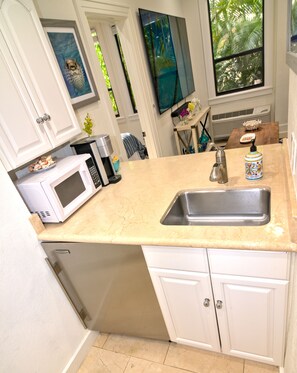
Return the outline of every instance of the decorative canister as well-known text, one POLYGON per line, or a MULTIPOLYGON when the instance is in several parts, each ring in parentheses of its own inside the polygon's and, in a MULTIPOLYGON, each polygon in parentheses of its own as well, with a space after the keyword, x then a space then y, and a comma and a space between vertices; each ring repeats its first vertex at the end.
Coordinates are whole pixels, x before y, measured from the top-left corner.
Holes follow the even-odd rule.
POLYGON ((263 157, 262 153, 258 152, 256 147, 254 143, 256 139, 252 140, 252 146, 250 147, 250 151, 245 157, 245 173, 246 179, 253 180, 261 178, 263 175, 263 157))

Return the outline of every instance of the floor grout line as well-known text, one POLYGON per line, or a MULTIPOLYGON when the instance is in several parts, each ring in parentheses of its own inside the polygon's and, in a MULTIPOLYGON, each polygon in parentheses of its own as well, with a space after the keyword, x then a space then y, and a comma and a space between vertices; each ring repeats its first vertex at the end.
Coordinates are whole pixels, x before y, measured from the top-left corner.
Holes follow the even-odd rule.
MULTIPOLYGON (((177 369, 182 372, 189 373, 197 373, 197 370, 190 370, 196 367, 191 365, 188 369, 184 367, 178 365, 180 364, 174 365, 170 364, 170 359, 167 364, 166 361, 169 356, 170 348, 177 344, 170 341, 166 341, 167 344, 162 348, 157 350, 157 355, 161 358, 160 361, 151 360, 151 356, 154 357, 154 355, 149 354, 149 359, 144 356, 138 356, 134 355, 132 350, 128 353, 121 351, 116 351, 112 349, 106 349, 108 341, 112 343, 112 338, 113 334, 103 333, 103 337, 101 341, 103 341, 102 346, 101 344, 95 345, 93 343, 92 347, 94 347, 98 350, 102 350, 111 352, 116 354, 125 355, 128 359, 125 367, 121 367, 123 373, 128 372, 132 362, 131 363, 132 358, 141 360, 145 361, 149 363, 149 365, 156 364, 160 366, 166 367, 177 369)), ((247 360, 240 358, 238 359, 242 360, 242 373, 244 373, 249 369, 247 365, 247 360)), ((260 367, 258 372, 262 371, 260 367)), ((210 352, 216 355, 217 353, 210 352)), ((232 358, 232 356, 226 355, 227 356, 232 358)), ((130 338, 129 336, 126 338, 130 338)), ((100 339, 99 337, 98 343, 100 339)), ((234 357, 236 359, 239 358, 234 357)))
POLYGON ((123 369, 123 373, 125 373, 126 372, 131 359, 131 356, 129 355, 128 354, 129 358, 129 359, 124 370, 123 369))
POLYGON ((170 340, 168 343, 168 347, 166 352, 165 355, 163 362, 163 365, 167 365, 165 363, 169 350, 171 341, 170 343, 170 340))

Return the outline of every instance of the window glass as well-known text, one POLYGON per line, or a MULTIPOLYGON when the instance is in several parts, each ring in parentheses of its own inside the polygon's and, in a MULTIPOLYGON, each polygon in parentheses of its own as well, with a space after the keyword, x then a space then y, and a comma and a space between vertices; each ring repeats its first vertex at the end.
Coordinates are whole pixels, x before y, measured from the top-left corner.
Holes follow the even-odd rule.
POLYGON ((212 47, 216 94, 219 95, 259 87, 264 85, 264 0, 208 0, 209 17, 212 47))
POLYGON ((105 81, 106 85, 112 105, 113 110, 117 118, 118 117, 121 116, 120 115, 111 84, 107 68, 104 59, 101 48, 99 42, 98 36, 95 30, 93 28, 91 31, 93 39, 96 52, 105 81))
POLYGON ((84 183, 79 172, 78 171, 68 177, 56 186, 54 188, 56 192, 61 204, 64 208, 73 201, 79 196, 86 190, 84 183))

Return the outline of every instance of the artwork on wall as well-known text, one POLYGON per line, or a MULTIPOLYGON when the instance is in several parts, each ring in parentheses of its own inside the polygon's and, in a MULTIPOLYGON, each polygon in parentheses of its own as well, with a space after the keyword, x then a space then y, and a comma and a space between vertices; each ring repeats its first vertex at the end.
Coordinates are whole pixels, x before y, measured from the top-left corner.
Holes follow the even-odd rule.
POLYGON ((149 66, 160 114, 163 113, 195 91, 189 47, 186 26, 186 22, 184 18, 172 16, 139 8, 139 12, 141 28, 149 66))
POLYGON ((40 19, 51 45, 69 93, 72 104, 75 109, 82 107, 98 100, 99 98, 83 46, 79 34, 75 21, 70 21, 47 19, 40 19))

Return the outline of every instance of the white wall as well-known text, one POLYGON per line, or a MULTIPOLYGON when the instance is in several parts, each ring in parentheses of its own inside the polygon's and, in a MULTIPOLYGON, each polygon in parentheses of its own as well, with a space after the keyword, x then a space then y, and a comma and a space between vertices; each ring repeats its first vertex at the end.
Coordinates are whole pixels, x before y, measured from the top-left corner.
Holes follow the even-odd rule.
MULTIPOLYGON (((131 10, 133 25, 138 32, 133 34, 133 40, 129 40, 130 45, 141 53, 136 65, 134 61, 128 65, 131 80, 139 101, 145 97, 151 117, 150 123, 146 124, 152 127, 155 135, 156 151, 158 156, 168 156, 177 154, 170 111, 160 115, 157 108, 148 65, 146 59, 138 17, 138 8, 145 8, 186 18, 196 92, 191 97, 198 96, 205 107, 209 102, 209 94, 206 81, 206 68, 204 60, 202 34, 205 30, 200 23, 199 8, 198 4, 207 0, 189 0, 185 1, 177 0, 118 0, 114 3, 129 6, 131 10), (132 74, 135 68, 144 73, 147 84, 146 88, 142 87, 141 93, 138 89, 139 84, 138 80, 139 75, 132 74)), ((270 27, 273 52, 271 61, 273 90, 267 94, 258 97, 220 103, 211 102, 213 114, 227 111, 231 111, 268 104, 272 105, 272 118, 282 124, 287 124, 288 90, 288 69, 285 63, 286 33, 286 3, 281 0, 271 0, 269 5, 274 12, 274 23, 270 27)), ((112 110, 102 74, 94 52, 87 22, 78 22, 78 16, 72 1, 68 0, 63 1, 63 8, 61 8, 59 0, 35 0, 41 17, 46 18, 75 19, 78 23, 96 82, 100 97, 100 101, 77 111, 78 120, 82 123, 87 112, 89 112, 95 123, 94 134, 109 133, 117 153, 125 153, 120 140, 120 130, 112 110)), ((77 0, 77 4, 81 4, 80 0, 77 0)), ((114 2, 109 0, 109 4, 114 2)))
MULTIPOLYGON (((149 120, 149 124, 156 136, 156 151, 159 156, 173 155, 176 151, 173 135, 173 127, 169 111, 160 116, 158 111, 149 69, 146 58, 146 52, 144 48, 138 15, 138 8, 151 9, 158 12, 182 16, 182 1, 178 0, 165 0, 161 1, 153 0, 120 0, 115 3, 129 6, 131 17, 129 27, 133 27, 137 32, 134 32, 131 40, 122 39, 122 44, 136 100, 140 119, 142 114, 142 109, 140 102, 144 97, 150 116, 150 121, 147 117, 142 116, 142 126, 145 121, 149 120), (132 60, 127 49, 125 51, 125 45, 129 44, 130 48, 134 49, 136 55, 139 54, 137 60, 132 60), (140 85, 139 76, 144 83, 140 85), (137 68, 139 73, 135 74, 137 68)), ((118 28, 124 33, 126 25, 118 28)))
POLYGON ((37 239, 36 234, 28 219, 29 213, 0 161, 0 163, 0 268, 0 372, 9 372, 26 373, 30 372, 57 373, 62 371, 88 333, 81 324, 46 264, 44 259, 45 255, 37 239))
MULTIPOLYGON (((138 8, 142 8, 152 10, 163 13, 182 17, 186 17, 188 36, 190 40, 190 50, 192 61, 193 69, 196 91, 190 97, 198 96, 202 99, 202 103, 206 105, 208 97, 205 88, 204 60, 201 56, 202 47, 201 42, 197 0, 189 0, 185 1, 175 0, 165 0, 161 1, 155 0, 120 0, 116 3, 128 4, 131 9, 135 26, 139 33, 134 36, 133 44, 137 45, 137 48, 141 51, 143 58, 137 61, 137 66, 141 65, 149 81, 149 85, 150 92, 142 92, 141 94, 147 96, 154 121, 155 130, 157 134, 160 145, 160 156, 169 156, 177 154, 173 131, 173 127, 170 110, 160 115, 158 111, 156 100, 150 75, 149 67, 146 60, 146 53, 144 48, 138 16, 138 8)), ((129 75, 133 80, 133 73, 129 75)), ((176 106, 171 110, 175 110, 176 106)))
MULTIPOLYGON (((296 256, 295 253, 293 257, 295 266, 293 266, 293 270, 291 273, 291 306, 289 310, 288 319, 288 329, 287 344, 285 360, 285 373, 295 373, 297 365, 297 285, 296 256)), ((289 99, 288 110, 288 140, 290 153, 290 157, 292 160, 293 155, 291 152, 291 144, 292 134, 297 140, 297 75, 290 69, 289 76, 289 86, 288 95, 289 99)), ((293 170, 293 175, 296 193, 297 193, 297 176, 296 171, 293 170)))
MULTIPOLYGON (((296 96, 297 88, 297 75, 291 70, 290 69, 289 91, 289 98, 288 119, 288 134, 289 144, 291 145, 292 136, 293 138, 294 136, 296 141, 297 139, 297 94, 296 96)), ((293 172, 293 176, 295 184, 295 188, 297 192, 297 175, 296 171, 292 170, 293 172)), ((290 152, 293 150, 290 146, 290 152)), ((291 154, 291 158, 295 155, 291 154)))
POLYGON ((274 99, 275 101, 275 120, 282 124, 288 124, 288 97, 289 89, 288 91, 289 81, 289 69, 286 63, 287 34, 287 1, 279 0, 275 0, 275 13, 274 22, 275 26, 274 30, 275 44, 275 49, 274 53, 275 57, 274 83, 275 91, 274 99))

